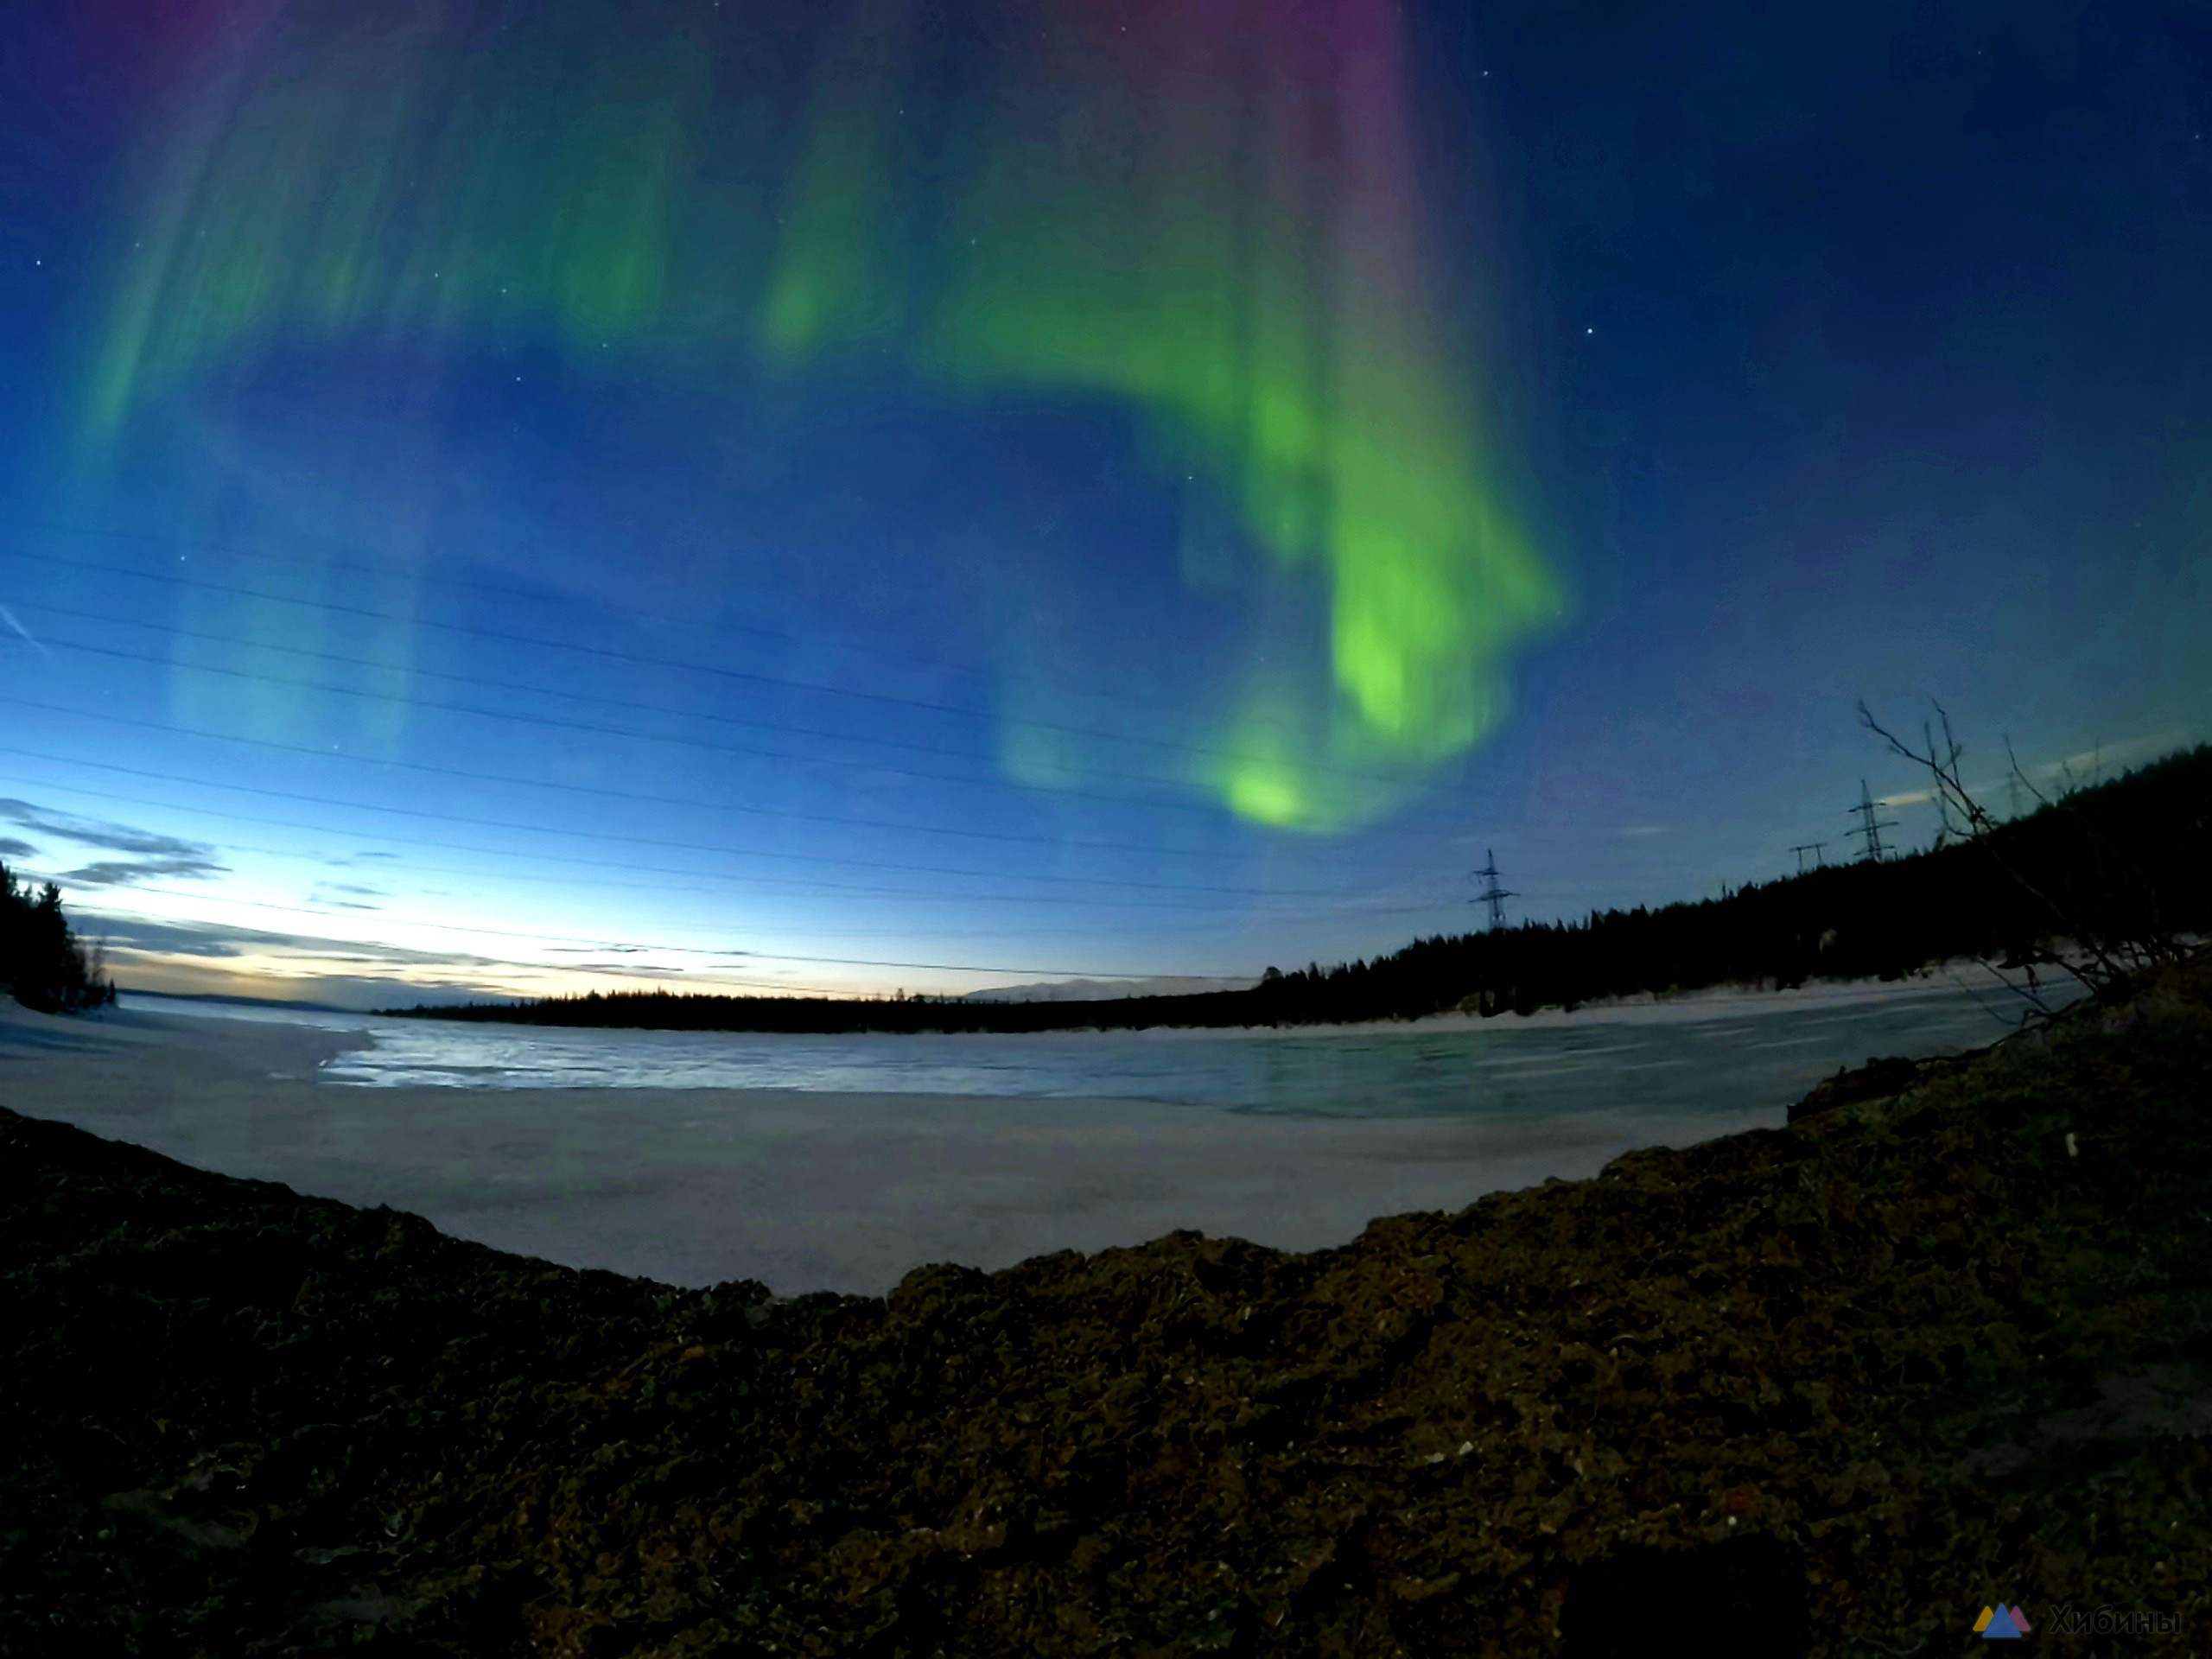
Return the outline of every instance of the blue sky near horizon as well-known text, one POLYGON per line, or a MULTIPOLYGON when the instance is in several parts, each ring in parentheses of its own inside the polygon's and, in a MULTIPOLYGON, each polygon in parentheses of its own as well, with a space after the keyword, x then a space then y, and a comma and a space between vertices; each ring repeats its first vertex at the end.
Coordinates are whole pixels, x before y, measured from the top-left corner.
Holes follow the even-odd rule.
POLYGON ((34 6, 0 81, 0 857, 63 885, 130 983, 378 1001, 384 980, 438 991, 686 988, 950 991, 1067 976, 1247 976, 1471 925, 1467 872, 1494 848, 1522 916, 1689 898, 1789 868, 1801 842, 1841 858, 1862 776, 1922 843, 1935 823, 1853 716, 1858 698, 1911 727, 1940 699, 1978 760, 2121 766, 2212 734, 2211 29, 2183 6, 1873 5, 1811 23, 1746 4, 1664 19, 1624 4, 1409 8, 1302 0, 1313 63, 1231 0, 1187 10, 1216 31, 1196 44, 1137 3, 1124 79, 1065 92, 1108 149, 1166 111, 1172 138, 1097 176, 1020 101, 939 98, 928 134, 880 140, 932 86, 997 84, 1008 16, 1076 28, 1067 4, 975 3, 938 39, 893 0, 803 11, 734 41, 712 3, 663 5, 602 53, 572 4, 408 7, 429 46, 353 39, 324 4, 34 6), (596 89, 578 130, 675 134, 607 177, 661 181, 656 264, 596 257, 628 198, 595 175, 540 200, 452 162, 425 87, 459 87, 499 132, 560 75, 596 89), (1201 180, 1277 180, 1220 273, 1201 180), (1116 238, 1063 254, 1040 230, 1063 181, 1116 238), (1250 326, 1234 397, 1207 380, 1207 303, 1250 326), (502 258, 543 287, 556 234, 584 249, 529 315, 500 313, 502 258), (1294 105, 1332 143, 1241 130, 1243 99, 1294 105), (1284 420, 1327 427, 1325 460, 1275 465, 1284 420), (894 188, 864 189, 868 143, 895 144, 894 188), (478 261, 467 300, 435 295, 456 252, 478 261), (378 213, 332 230, 378 167, 378 213))

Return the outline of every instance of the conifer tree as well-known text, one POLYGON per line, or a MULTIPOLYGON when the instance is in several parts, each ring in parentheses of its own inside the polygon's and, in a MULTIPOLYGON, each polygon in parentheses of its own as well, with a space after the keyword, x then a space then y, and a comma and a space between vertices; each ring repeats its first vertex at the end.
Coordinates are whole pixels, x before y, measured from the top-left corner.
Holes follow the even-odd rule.
POLYGON ((20 883, 0 861, 0 989, 8 989, 22 1006, 46 1013, 79 1012, 112 1002, 116 988, 103 973, 97 945, 89 952, 71 930, 62 909, 60 888, 51 881, 35 893, 29 885, 20 883))

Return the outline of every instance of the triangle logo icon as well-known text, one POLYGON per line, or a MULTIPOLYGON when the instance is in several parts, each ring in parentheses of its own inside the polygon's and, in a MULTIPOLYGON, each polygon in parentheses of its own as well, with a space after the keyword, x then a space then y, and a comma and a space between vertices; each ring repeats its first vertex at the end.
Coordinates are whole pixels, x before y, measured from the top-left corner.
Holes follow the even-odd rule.
POLYGON ((2013 1622, 2009 1612, 2000 1605, 1993 1611, 1986 1628, 1981 1632, 1985 1639, 2018 1639, 2021 1633, 2013 1622))

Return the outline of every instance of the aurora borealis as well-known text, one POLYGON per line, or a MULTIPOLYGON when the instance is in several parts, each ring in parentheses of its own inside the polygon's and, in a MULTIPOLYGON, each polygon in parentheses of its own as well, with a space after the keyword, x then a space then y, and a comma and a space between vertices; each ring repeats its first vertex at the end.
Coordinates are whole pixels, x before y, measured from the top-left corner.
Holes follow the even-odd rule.
POLYGON ((1947 704, 1986 753, 2008 735, 2034 763, 2152 753, 2212 718, 2202 290, 2212 265, 2212 153, 2185 10, 2100 22, 2049 0, 1934 19, 1878 8, 1815 28, 1738 4, 1664 19, 1633 9, 1356 0, 651 0, 610 9, 571 0, 42 0, 0 73, 0 856, 71 889, 130 953, 218 982, 257 973, 523 988, 646 982, 948 990, 1065 974, 1239 976, 1469 925, 1465 873, 1493 846, 1532 914, 1694 895, 1827 837, 1867 772, 1851 707, 1947 704))
MULTIPOLYGON (((1190 580, 1243 580, 1259 655, 1293 671, 1229 675, 1191 735, 1207 745, 1192 779, 1249 819, 1319 830, 1370 819, 1392 801, 1394 775, 1465 751, 1500 718, 1511 650, 1560 608, 1559 585, 1506 510, 1443 323, 1423 224, 1403 24, 1389 0, 925 8, 916 0, 867 0, 782 40, 691 5, 507 7, 429 1, 391 7, 273 6, 201 41, 139 213, 86 404, 95 440, 194 374, 299 342, 366 337, 540 341, 604 371, 720 385, 869 353, 889 355, 924 385, 969 399, 1094 396, 1132 410, 1158 473, 1218 501, 1219 546, 1189 549, 1190 580), (1271 602, 1282 588, 1319 588, 1317 607, 1271 602)), ((1040 757, 1019 685, 1007 763, 1040 785, 1083 756, 1040 757)))

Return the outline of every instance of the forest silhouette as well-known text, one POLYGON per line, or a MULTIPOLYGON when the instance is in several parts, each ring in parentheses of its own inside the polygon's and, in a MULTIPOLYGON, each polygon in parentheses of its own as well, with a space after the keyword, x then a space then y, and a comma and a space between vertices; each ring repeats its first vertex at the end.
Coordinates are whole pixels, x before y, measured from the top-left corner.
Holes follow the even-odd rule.
POLYGON ((98 945, 88 950, 73 932, 61 906, 60 889, 50 881, 38 893, 21 882, 0 861, 0 988, 7 988, 22 1006, 47 1014, 79 1012, 111 1003, 116 995, 112 982, 104 974, 98 945))
POLYGON ((2028 976, 2075 944, 2174 938, 2205 930, 2212 899, 2202 857, 2212 826, 2212 747, 2199 746, 2103 783, 2076 788, 1983 834, 1896 857, 1827 866, 1767 882, 1750 882, 1705 900, 1592 912, 1585 919, 1421 938, 1375 959, 1268 973, 1249 990, 1077 1001, 990 1001, 924 996, 888 999, 751 997, 646 991, 390 1010, 425 1018, 563 1026, 824 1033, 872 1032, 1017 1033, 1062 1029, 1274 1026, 1415 1018, 1456 1009, 1491 1015, 1731 984, 1794 987, 1811 980, 1897 979, 1942 961, 1979 958, 2028 976))

